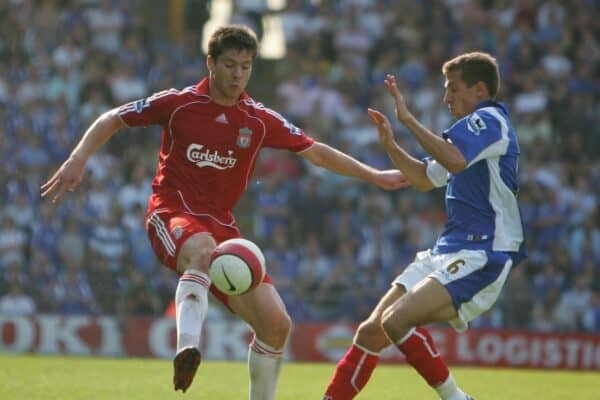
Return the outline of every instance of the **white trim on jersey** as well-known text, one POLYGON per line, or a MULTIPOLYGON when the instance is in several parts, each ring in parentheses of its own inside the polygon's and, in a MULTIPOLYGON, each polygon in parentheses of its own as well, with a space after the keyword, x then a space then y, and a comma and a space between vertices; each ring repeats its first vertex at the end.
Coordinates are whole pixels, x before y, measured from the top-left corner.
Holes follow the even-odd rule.
MULTIPOLYGON (((254 165, 255 160, 259 153, 263 142, 266 136, 266 125, 264 121, 260 118, 249 114, 247 111, 240 107, 239 102, 237 105, 238 110, 244 113, 248 118, 252 118, 258 120, 261 124, 263 128, 262 136, 259 140, 259 144, 256 148, 256 150, 252 156, 250 163, 250 165, 254 165)), ((251 177, 252 169, 253 168, 249 168, 247 172, 245 183, 245 188, 247 188, 248 183, 251 177)), ((256 105, 255 101, 244 101, 246 105, 256 105)), ((260 107, 255 107, 260 110, 260 107)), ((245 100, 250 100, 249 98, 245 100)))
POLYGON ((282 125, 287 129, 293 134, 297 134, 301 130, 288 121, 286 118, 276 111, 272 109, 265 106, 261 103, 257 102, 250 98, 243 100, 243 103, 250 107, 253 107, 257 109, 265 112, 281 121, 282 125))
POLYGON ((519 209, 515 195, 505 184, 500 175, 499 158, 487 160, 490 180, 490 186, 489 201, 495 213, 495 224, 494 237, 492 249, 496 251, 518 251, 521 244, 524 238, 519 209))
POLYGON ((497 141, 491 144, 481 152, 466 166, 468 167, 483 159, 494 157, 506 154, 508 147, 510 141, 508 135, 508 125, 506 121, 497 110, 495 107, 486 107, 481 109, 477 110, 478 112, 482 111, 486 112, 498 120, 500 124, 501 128, 501 138, 497 141))
POLYGON ((434 159, 426 159, 426 174, 431 183, 436 187, 442 187, 446 185, 449 177, 449 171, 443 166, 434 159))
POLYGON ((189 207, 184 198, 182 193, 179 189, 177 192, 179 195, 183 205, 186 209, 186 213, 191 215, 203 217, 208 217, 214 220, 218 223, 223 226, 234 228, 235 226, 235 219, 232 219, 232 222, 228 223, 225 223, 221 221, 217 218, 210 214, 204 213, 199 213, 195 212, 189 207))
MULTIPOLYGON (((489 173, 490 185, 489 201, 495 213, 495 227, 494 238, 492 249, 498 251, 518 251, 524 237, 519 210, 516 198, 513 192, 504 182, 501 177, 500 170, 500 157, 486 159, 489 173)), ((505 154, 509 143, 508 132, 508 124, 502 115, 493 107, 487 107, 483 109, 499 121, 501 126, 502 139, 490 147, 502 144, 504 148, 501 154, 505 154)))
POLYGON ((304 149, 297 152, 295 153, 299 155, 302 154, 302 153, 307 151, 320 142, 318 142, 315 140, 310 146, 304 149))
POLYGON ((170 89, 161 91, 154 94, 144 99, 139 99, 128 103, 120 107, 118 115, 122 115, 133 111, 137 111, 137 102, 146 100, 149 104, 154 100, 167 96, 168 95, 177 94, 180 92, 176 89, 172 88, 170 89))

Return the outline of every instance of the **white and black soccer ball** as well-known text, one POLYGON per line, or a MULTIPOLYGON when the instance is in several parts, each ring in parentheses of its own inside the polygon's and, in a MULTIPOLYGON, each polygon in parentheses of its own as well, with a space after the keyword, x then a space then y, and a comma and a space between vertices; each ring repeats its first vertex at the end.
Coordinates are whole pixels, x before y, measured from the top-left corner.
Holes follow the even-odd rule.
POLYGON ((229 295, 240 295, 246 293, 259 285, 263 280, 266 273, 266 267, 265 258, 260 248, 254 242, 241 238, 235 238, 224 241, 217 246, 211 255, 210 262, 209 274, 213 284, 223 293, 229 295))

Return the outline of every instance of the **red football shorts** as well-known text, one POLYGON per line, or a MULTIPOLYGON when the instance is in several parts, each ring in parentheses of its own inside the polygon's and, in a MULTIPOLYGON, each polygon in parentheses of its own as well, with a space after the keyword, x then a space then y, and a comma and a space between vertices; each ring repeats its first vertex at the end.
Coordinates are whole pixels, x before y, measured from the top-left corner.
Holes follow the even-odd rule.
MULTIPOLYGON (((152 247, 156 255, 162 264, 172 270, 177 271, 176 267, 179 251, 184 243, 191 235, 202 232, 206 232, 210 233, 218 244, 228 239, 240 237, 240 232, 237 225, 223 225, 215 219, 209 216, 203 217, 194 216, 189 214, 162 209, 156 210, 148 214, 146 221, 146 229, 152 247)), ((213 295, 221 302, 229 308, 228 303, 228 296, 219 291, 214 285, 211 285, 210 290, 213 295)), ((268 274, 264 277, 264 282, 273 284, 268 274)))

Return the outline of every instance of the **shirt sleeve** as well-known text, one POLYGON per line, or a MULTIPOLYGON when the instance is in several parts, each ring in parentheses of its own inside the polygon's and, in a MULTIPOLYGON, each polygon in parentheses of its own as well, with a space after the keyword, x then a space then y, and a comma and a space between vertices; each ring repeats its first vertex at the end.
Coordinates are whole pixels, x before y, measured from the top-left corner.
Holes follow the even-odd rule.
POLYGON ((431 157, 427 157, 422 160, 426 163, 426 173, 428 178, 435 187, 442 187, 446 185, 448 180, 449 175, 449 171, 435 160, 431 157))
POLYGON ((306 134, 303 130, 297 127, 273 110, 264 108, 264 120, 266 124, 266 138, 262 146, 279 149, 286 149, 295 152, 299 152, 305 150, 313 145, 314 139, 306 134))
POLYGON ((465 158, 468 166, 480 160, 490 158, 498 157, 506 153, 509 141, 508 134, 508 126, 506 121, 502 115, 496 110, 488 111, 481 109, 458 121, 451 127, 443 133, 443 136, 451 141, 459 150, 465 158))
POLYGON ((165 125, 173 109, 174 101, 179 93, 177 89, 171 89, 158 92, 149 97, 143 99, 139 99, 123 105, 118 110, 118 114, 129 127, 143 127, 151 125, 165 125))

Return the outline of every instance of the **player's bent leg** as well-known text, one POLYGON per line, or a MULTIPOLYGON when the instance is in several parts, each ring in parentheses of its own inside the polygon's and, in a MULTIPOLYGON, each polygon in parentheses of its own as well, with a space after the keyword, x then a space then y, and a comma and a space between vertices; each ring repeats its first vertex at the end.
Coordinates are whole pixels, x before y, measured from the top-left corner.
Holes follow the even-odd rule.
POLYGON ((282 360, 283 350, 291 330, 291 321, 284 304, 274 286, 269 283, 262 283, 255 289, 244 295, 230 297, 228 306, 251 326, 255 334, 254 338, 249 348, 248 359, 250 378, 250 400, 274 400, 282 360))
POLYGON ((399 285, 393 285, 382 298, 369 317, 359 325, 354 339, 354 343, 339 362, 327 388, 324 399, 329 400, 342 400, 353 399, 367 383, 378 363, 380 351, 391 343, 381 327, 381 318, 384 311, 404 295, 405 291, 404 287, 399 285))
POLYGON ((449 293, 441 283, 432 278, 427 278, 418 284, 384 311, 382 317, 382 327, 389 339, 395 343, 400 351, 405 355, 407 361, 438 393, 443 400, 467 400, 467 395, 458 388, 428 331, 420 326, 435 322, 447 321, 453 319, 457 316, 449 293))
POLYGON ((381 322, 383 329, 390 340, 395 343, 408 333, 411 328, 436 322, 445 322, 453 319, 457 317, 457 313, 453 305, 452 299, 447 289, 438 281, 432 278, 426 278, 387 308, 384 311, 381 318, 381 322))
POLYGON ((181 274, 175 296, 177 336, 177 353, 174 359, 174 375, 173 379, 174 389, 185 392, 191 384, 201 360, 201 356, 199 348, 202 326, 207 313, 208 301, 208 292, 211 282, 207 274, 209 257, 216 244, 211 235, 203 232, 194 234, 185 241, 180 250, 177 262, 177 270, 181 274))
POLYGON ((393 285, 381 299, 368 318, 360 324, 354 338, 354 342, 368 349, 373 352, 379 352, 391 343, 385 334, 382 328, 382 317, 385 311, 399 300, 406 292, 405 288, 400 285, 393 285))

